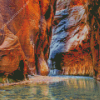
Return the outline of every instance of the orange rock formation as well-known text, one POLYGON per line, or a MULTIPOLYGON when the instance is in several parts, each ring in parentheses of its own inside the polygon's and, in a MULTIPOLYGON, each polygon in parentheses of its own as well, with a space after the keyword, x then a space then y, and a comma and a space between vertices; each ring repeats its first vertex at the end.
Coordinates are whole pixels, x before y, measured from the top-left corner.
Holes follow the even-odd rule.
POLYGON ((11 0, 5 0, 7 1, 0 0, 0 73, 5 73, 6 75, 10 74, 16 70, 18 69, 20 70, 21 69, 19 65, 20 61, 23 61, 24 63, 24 74, 33 74, 38 73, 42 75, 47 75, 49 71, 46 61, 48 57, 49 51, 49 47, 51 35, 51 31, 52 19, 53 19, 55 6, 54 6, 56 1, 54 0, 11 0))

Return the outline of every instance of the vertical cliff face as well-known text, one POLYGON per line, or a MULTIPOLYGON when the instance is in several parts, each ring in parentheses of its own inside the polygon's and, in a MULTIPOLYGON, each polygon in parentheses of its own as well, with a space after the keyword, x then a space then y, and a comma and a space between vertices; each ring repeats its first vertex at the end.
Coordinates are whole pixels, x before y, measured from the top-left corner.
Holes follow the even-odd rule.
POLYGON ((92 1, 89 0, 88 13, 88 18, 90 27, 90 31, 91 35, 90 38, 91 36, 90 45, 92 53, 93 62, 94 76, 97 80, 100 80, 100 0, 90 0, 92 1))
POLYGON ((0 73, 4 73, 7 75, 12 73, 16 70, 17 70, 21 71, 24 75, 28 73, 29 74, 33 75, 32 74, 36 73, 43 75, 47 75, 49 71, 49 68, 51 69, 56 69, 61 70, 62 75, 63 74, 70 75, 88 75, 92 76, 93 74, 99 81, 100 79, 100 4, 99 0, 94 0, 90 1, 84 0, 57 0, 57 4, 56 5, 56 0, 4 0, 0 0, 0 73), (48 65, 47 64, 47 60, 49 56, 48 65), (50 56, 49 53, 49 45, 50 47, 50 56), (53 19, 54 16, 54 21, 53 19), (94 73, 93 71, 94 68, 94 73), (51 38, 52 35, 52 39, 51 38))
POLYGON ((46 61, 48 58, 49 51, 49 47, 51 36, 51 28, 53 16, 54 16, 56 0, 4 0, 0 0, 0 73, 4 73, 9 74, 20 68, 20 61, 23 61, 24 63, 24 71, 26 74, 28 69, 28 73, 31 74, 37 73, 43 75, 47 75, 49 71, 46 61), (11 71, 9 70, 12 69, 11 71), (6 65, 5 63, 6 61, 6 65))
POLYGON ((50 68, 53 69, 55 68, 59 70, 62 70, 62 73, 68 75, 88 75, 92 76, 93 74, 93 68, 91 55, 90 44, 90 39, 89 26, 87 21, 88 9, 88 1, 86 0, 58 0, 57 2, 56 13, 54 17, 53 29, 52 34, 53 32, 52 39, 50 47, 50 54, 48 62, 50 68))

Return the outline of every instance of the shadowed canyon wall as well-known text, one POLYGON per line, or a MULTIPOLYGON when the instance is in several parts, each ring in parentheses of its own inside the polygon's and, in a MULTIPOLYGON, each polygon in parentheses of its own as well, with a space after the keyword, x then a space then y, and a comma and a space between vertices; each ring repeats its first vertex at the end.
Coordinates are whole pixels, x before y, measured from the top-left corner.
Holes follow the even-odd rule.
POLYGON ((89 26, 87 22, 88 5, 87 0, 67 0, 58 0, 57 2, 57 6, 55 15, 54 20, 53 29, 52 34, 53 32, 52 39, 50 49, 50 54, 48 62, 51 69, 53 65, 53 67, 59 69, 57 70, 62 70, 62 74, 71 75, 90 75, 90 77, 93 73, 93 70, 91 54, 90 45, 90 41, 89 26))
POLYGON ((22 71, 24 73, 22 74, 27 74, 27 72, 32 75, 35 74, 47 75, 49 71, 49 69, 46 62, 48 58, 49 50, 49 46, 51 38, 51 28, 53 16, 54 16, 56 0, 0 0, 0 73, 4 73, 6 75, 13 73, 16 70, 22 71))
MULTIPOLYGON (((48 62, 48 64, 51 70, 53 69, 56 69, 61 70, 56 73, 56 74, 75 75, 86 75, 93 76, 93 69, 95 69, 97 71, 96 73, 99 73, 100 53, 99 45, 100 43, 100 22, 100 13, 99 8, 100 10, 100 4, 98 0, 97 1, 79 0, 57 0, 56 11, 54 18, 53 27, 52 34, 53 32, 50 48, 50 54, 48 62), (93 29, 93 23, 96 23, 97 29, 96 33, 95 31, 94 33, 95 29, 93 29), (94 17, 95 16, 97 17, 94 17)), ((51 71, 50 75, 51 74, 55 74, 51 71)), ((100 78, 99 74, 98 75, 100 78)), ((96 74, 94 75, 95 76, 96 74)))
POLYGON ((89 0, 88 11, 88 18, 90 29, 90 35, 91 33, 90 38, 90 45, 92 53, 93 62, 93 66, 94 72, 93 73, 94 77, 98 80, 100 80, 100 0, 89 0))

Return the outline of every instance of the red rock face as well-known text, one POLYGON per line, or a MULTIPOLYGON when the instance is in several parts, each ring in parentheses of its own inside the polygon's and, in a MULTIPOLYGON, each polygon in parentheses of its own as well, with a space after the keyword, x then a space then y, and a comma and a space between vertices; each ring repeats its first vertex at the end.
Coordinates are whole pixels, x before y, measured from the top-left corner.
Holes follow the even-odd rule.
POLYGON ((52 66, 60 70, 62 70, 62 73, 68 75, 88 75, 92 76, 93 74, 93 68, 91 55, 90 44, 90 39, 89 26, 87 22, 87 11, 88 6, 87 4, 87 0, 84 1, 84 0, 64 0, 63 1, 59 0, 57 2, 57 6, 56 10, 57 10, 54 18, 53 35, 50 48, 50 53, 49 60, 48 60, 50 68, 52 69, 52 66))
POLYGON ((89 1, 89 5, 87 5, 88 0, 58 0, 56 6, 56 0, 4 0, 0 0, 0 73, 4 73, 7 75, 12 73, 16 70, 23 70, 24 75, 28 73, 31 74, 37 73, 43 75, 47 75, 49 71, 49 69, 46 62, 47 62, 48 57, 49 55, 49 59, 48 62, 50 68, 56 68, 63 71, 62 72, 62 73, 68 75, 88 75, 92 76, 93 74, 93 68, 94 70, 94 75, 99 81, 100 79, 100 34, 99 36, 100 30, 100 7, 99 3, 100 4, 99 0, 94 1, 89 1), (51 38, 51 27, 53 24, 53 30, 52 41, 51 38), (53 17, 55 12, 56 9, 56 15, 55 15, 53 23, 52 22, 53 17), (89 23, 90 23, 88 26, 87 18, 89 14, 89 23), (51 41, 50 52, 50 57, 49 54, 49 47, 51 41), (20 64, 20 62, 23 62, 23 65, 20 64), (89 25, 91 31, 89 32, 89 25), (89 7, 89 12, 88 10, 89 7))
POLYGON ((98 0, 90 0, 92 1, 89 0, 89 4, 88 9, 89 7, 88 11, 89 9, 88 14, 89 12, 88 16, 89 14, 88 21, 89 19, 90 31, 91 35, 90 38, 91 36, 90 45, 92 53, 93 64, 94 74, 93 72, 94 77, 98 80, 100 80, 100 1, 98 0))
POLYGON ((51 31, 52 19, 54 15, 55 4, 56 0, 50 0, 52 1, 46 0, 5 0, 7 1, 0 0, 0 42, 0 72, 7 73, 11 73, 18 69, 20 61, 23 61, 24 63, 24 71, 26 74, 28 69, 28 73, 31 74, 38 73, 42 75, 47 75, 49 71, 46 61, 48 57, 50 40, 51 35, 51 31))

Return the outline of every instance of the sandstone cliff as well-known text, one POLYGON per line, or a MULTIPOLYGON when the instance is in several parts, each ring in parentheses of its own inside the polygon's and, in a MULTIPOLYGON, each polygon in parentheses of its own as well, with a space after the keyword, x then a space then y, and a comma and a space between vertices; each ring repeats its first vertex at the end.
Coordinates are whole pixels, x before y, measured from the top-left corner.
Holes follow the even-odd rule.
POLYGON ((51 30, 52 20, 54 15, 55 9, 56 0, 13 0, 0 0, 0 73, 2 73, 7 74, 5 75, 11 74, 16 70, 22 71, 24 75, 25 74, 28 74, 27 73, 32 75, 35 74, 47 75, 49 71, 46 61, 48 58, 49 51, 49 47, 51 36, 51 30), (24 63, 21 66, 20 62, 24 63))
POLYGON ((49 71, 49 68, 51 69, 56 69, 60 70, 60 74, 71 75, 87 75, 92 76, 94 75, 96 79, 100 80, 100 1, 98 0, 91 0, 93 1, 87 0, 57 0, 57 4, 55 0, 4 0, 0 0, 0 73, 4 73, 7 77, 9 74, 14 75, 15 72, 20 77, 18 74, 20 72, 24 76, 28 74, 33 75, 33 74, 48 75, 49 71), (48 66, 47 63, 47 59, 48 61, 48 66), (50 45, 50 49, 49 51, 49 47, 50 45), (49 56, 49 52, 50 50, 50 54, 49 56), (51 38, 52 35, 52 40, 51 38))
POLYGON ((49 66, 51 69, 55 68, 62 71, 61 73, 67 75, 88 75, 92 76, 93 74, 93 69, 92 60, 91 55, 92 57, 90 46, 90 39, 89 26, 87 20, 88 16, 88 1, 86 0, 58 0, 57 3, 56 11, 54 19, 53 30, 52 29, 53 36, 52 34, 52 39, 50 47, 50 54, 48 62, 49 66))
POLYGON ((100 80, 100 0, 89 0, 88 11, 88 20, 90 28, 90 35, 91 33, 90 38, 90 45, 92 53, 93 65, 94 72, 93 73, 94 77, 98 80, 100 80))
POLYGON ((50 69, 56 69, 61 70, 56 72, 56 74, 75 75, 86 75, 93 76, 98 80, 100 80, 100 1, 98 0, 66 0, 57 0, 56 11, 55 17, 54 18, 53 27, 52 34, 53 32, 50 48, 50 54, 48 62, 50 69))

